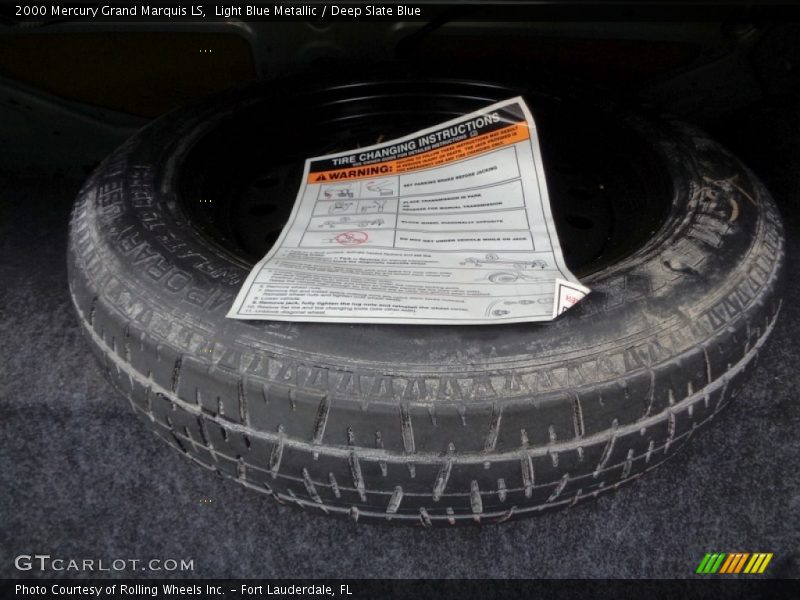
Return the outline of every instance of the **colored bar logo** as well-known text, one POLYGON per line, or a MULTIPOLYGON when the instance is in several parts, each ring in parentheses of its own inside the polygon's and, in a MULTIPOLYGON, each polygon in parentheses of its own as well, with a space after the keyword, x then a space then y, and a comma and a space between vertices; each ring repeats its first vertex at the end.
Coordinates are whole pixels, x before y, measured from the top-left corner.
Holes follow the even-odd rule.
POLYGON ((773 553, 706 553, 696 570, 696 574, 762 574, 773 557, 773 553))

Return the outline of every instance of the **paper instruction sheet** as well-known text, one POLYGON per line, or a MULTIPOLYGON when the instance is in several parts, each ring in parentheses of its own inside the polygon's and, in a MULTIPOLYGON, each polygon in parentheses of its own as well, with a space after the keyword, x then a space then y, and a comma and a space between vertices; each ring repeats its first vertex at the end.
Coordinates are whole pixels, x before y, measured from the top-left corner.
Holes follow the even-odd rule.
POLYGON ((536 129, 531 112, 519 96, 433 127, 385 143, 306 160, 303 178, 291 216, 272 249, 251 271, 227 316, 238 319, 359 323, 480 324, 551 320, 590 293, 565 266, 550 208, 536 129))

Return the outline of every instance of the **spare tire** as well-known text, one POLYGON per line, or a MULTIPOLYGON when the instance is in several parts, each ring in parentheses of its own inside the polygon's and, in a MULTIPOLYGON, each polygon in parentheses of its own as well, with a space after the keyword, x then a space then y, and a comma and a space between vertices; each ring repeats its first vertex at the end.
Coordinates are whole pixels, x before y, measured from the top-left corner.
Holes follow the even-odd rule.
POLYGON ((773 200, 752 173, 703 133, 681 123, 639 115, 612 104, 517 87, 459 81, 407 80, 357 83, 307 90, 252 88, 176 111, 142 130, 105 161, 83 186, 72 215, 69 249, 70 290, 81 322, 111 381, 157 434, 197 463, 283 502, 355 519, 424 525, 498 522, 573 503, 630 482, 670 457, 734 397, 773 328, 780 308, 778 285, 784 262, 783 232, 773 200), (584 301, 553 322, 494 326, 398 326, 235 321, 224 316, 251 266, 273 242, 293 203, 305 157, 388 139, 523 93, 537 120, 553 208, 569 266, 593 291, 584 301))

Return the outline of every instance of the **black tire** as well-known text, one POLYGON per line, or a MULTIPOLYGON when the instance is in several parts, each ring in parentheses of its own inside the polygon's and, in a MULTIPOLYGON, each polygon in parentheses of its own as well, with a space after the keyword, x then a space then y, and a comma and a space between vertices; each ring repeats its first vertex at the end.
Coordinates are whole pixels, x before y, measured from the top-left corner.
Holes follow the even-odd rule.
MULTIPOLYGON (((251 130, 265 148, 280 146, 275 127, 298 157, 326 150, 324 142, 292 149, 288 132, 269 111, 276 107, 324 106, 312 114, 336 111, 364 114, 365 98, 377 98, 373 88, 341 86, 323 98, 315 92, 277 95, 256 88, 175 112, 143 130, 106 160, 83 186, 72 215, 69 249, 70 289, 82 325, 110 380, 158 435, 199 464, 290 504, 355 519, 423 525, 499 522, 590 498, 634 479, 667 459, 734 397, 773 328, 780 309, 778 285, 784 262, 783 232, 773 200, 751 172, 701 132, 680 123, 639 116, 602 104, 593 109, 613 130, 639 140, 648 167, 623 166, 649 183, 662 176, 666 184, 638 195, 663 199, 667 210, 641 210, 657 217, 643 238, 621 252, 608 251, 572 264, 594 292, 555 322, 532 325, 437 327, 316 324, 233 321, 224 316, 257 252, 222 226, 228 201, 211 216, 196 208, 199 180, 211 173, 229 182, 209 187, 221 196, 264 158, 252 149, 237 154, 237 143, 219 144, 226 134, 243 140, 251 130)), ((427 82, 412 94, 406 82, 401 89, 416 111, 435 121, 519 93, 519 89, 438 81, 439 88, 453 91, 441 112, 427 82)), ((565 97, 524 90, 537 116, 539 104, 569 102, 565 97)), ((392 99, 392 84, 374 84, 392 99)), ((617 223, 635 211, 617 209, 617 223)), ((412 126, 405 121, 396 124, 401 134, 412 126)), ((546 142, 547 118, 538 125, 546 142)), ((295 181, 290 180, 287 193, 291 203, 295 181)))

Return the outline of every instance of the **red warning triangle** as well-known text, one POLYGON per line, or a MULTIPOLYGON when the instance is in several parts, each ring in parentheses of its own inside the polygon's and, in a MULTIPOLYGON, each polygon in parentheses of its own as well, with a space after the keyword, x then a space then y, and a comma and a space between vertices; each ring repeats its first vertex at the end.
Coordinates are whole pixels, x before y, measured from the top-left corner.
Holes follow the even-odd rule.
POLYGON ((324 174, 321 174, 317 176, 314 181, 317 182, 323 181, 327 181, 327 179, 324 174))

